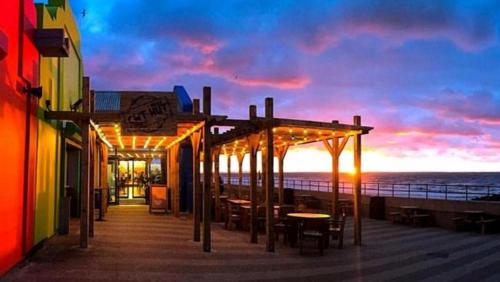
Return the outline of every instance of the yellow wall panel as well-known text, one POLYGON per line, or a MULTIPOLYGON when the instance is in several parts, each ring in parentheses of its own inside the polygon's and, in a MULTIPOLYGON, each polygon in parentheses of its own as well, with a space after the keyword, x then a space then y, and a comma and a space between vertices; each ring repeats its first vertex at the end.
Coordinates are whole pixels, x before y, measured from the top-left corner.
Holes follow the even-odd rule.
POLYGON ((38 149, 37 162, 36 185, 35 229, 34 243, 36 244, 42 240, 51 236, 55 233, 56 225, 56 213, 59 194, 59 161, 60 156, 58 146, 58 131, 50 125, 43 121, 39 121, 38 149))

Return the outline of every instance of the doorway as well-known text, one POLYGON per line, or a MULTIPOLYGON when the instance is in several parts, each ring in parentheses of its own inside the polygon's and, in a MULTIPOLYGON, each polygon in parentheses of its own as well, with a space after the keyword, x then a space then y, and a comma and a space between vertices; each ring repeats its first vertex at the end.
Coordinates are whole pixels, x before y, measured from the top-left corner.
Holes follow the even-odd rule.
POLYGON ((120 160, 118 169, 119 181, 119 194, 120 199, 127 199, 131 200, 136 199, 145 199, 146 195, 146 187, 149 176, 148 170, 146 168, 146 160, 138 160, 132 159, 130 160, 120 160))

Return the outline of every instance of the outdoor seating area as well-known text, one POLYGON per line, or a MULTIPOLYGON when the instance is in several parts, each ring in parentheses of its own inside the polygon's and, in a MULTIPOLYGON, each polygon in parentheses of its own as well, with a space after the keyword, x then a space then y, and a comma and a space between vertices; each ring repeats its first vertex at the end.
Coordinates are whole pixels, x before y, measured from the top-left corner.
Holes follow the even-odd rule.
MULTIPOLYGON (((274 203, 274 221, 273 229, 276 241, 280 241, 281 237, 283 246, 288 246, 292 248, 299 248, 299 252, 302 254, 306 245, 309 246, 309 241, 314 241, 320 255, 324 255, 324 250, 330 246, 340 249, 343 247, 344 228, 346 219, 345 212, 335 218, 331 216, 331 212, 319 209, 320 205, 320 200, 310 195, 298 195, 294 205, 274 203)), ((251 201, 241 198, 234 197, 230 198, 226 195, 221 195, 220 199, 223 206, 221 216, 224 222, 224 229, 231 231, 238 231, 247 233, 252 230, 251 213, 251 201)), ((259 234, 266 234, 266 208, 261 202, 257 206, 257 221, 256 226, 259 234)))
POLYGON ((264 235, 259 235, 259 244, 248 243, 248 233, 224 229, 224 223, 213 223, 213 252, 209 254, 199 252, 200 244, 191 240, 191 217, 176 217, 164 214, 149 214, 147 206, 110 206, 106 222, 96 222, 93 247, 83 251, 77 248, 78 234, 78 222, 72 222, 70 235, 50 238, 44 247, 22 267, 3 277, 7 281, 25 281, 44 280, 73 281, 77 277, 81 279, 105 281, 138 280, 149 281, 233 281, 249 279, 258 280, 287 281, 296 280, 309 281, 355 280, 378 281, 411 281, 428 279, 435 281, 465 281, 489 279, 499 281, 497 254, 500 250, 500 234, 491 234, 484 236, 467 232, 455 232, 433 227, 416 229, 403 225, 395 225, 387 221, 363 219, 364 243, 362 248, 353 245, 353 217, 346 217, 343 249, 326 248, 323 256, 318 255, 315 239, 306 238, 304 245, 304 254, 300 256, 299 249, 277 242, 275 253, 263 252, 265 245, 264 235))

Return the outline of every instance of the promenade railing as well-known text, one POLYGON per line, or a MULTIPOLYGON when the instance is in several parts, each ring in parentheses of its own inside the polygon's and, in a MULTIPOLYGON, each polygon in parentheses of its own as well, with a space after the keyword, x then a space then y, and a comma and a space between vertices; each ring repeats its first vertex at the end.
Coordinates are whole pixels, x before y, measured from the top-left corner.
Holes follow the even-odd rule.
MULTIPOLYGON (((500 186, 488 185, 468 185, 428 183, 395 183, 373 182, 364 182, 361 187, 362 195, 386 197, 412 198, 429 199, 458 200, 468 201, 481 197, 496 195, 500 195, 500 186)), ((284 188, 304 191, 327 192, 331 192, 332 188, 331 181, 302 179, 284 179, 284 188)), ((353 183, 349 182, 339 182, 339 192, 342 193, 352 194, 353 183)), ((242 185, 247 186, 251 183, 248 177, 242 178, 242 185)), ((238 185, 238 177, 231 177, 231 185, 238 185)), ((278 178, 274 178, 276 188, 278 184, 278 178)), ((261 187, 261 178, 256 185, 261 187)))

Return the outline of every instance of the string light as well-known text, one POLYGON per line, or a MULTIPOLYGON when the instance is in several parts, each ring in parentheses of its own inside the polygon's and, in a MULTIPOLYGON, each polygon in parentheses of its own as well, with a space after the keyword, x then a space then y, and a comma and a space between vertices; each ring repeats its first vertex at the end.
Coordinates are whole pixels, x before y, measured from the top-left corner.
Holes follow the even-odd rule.
POLYGON ((153 137, 148 137, 146 141, 145 140, 144 149, 148 149, 146 148, 148 147, 150 142, 152 138, 153 137))

